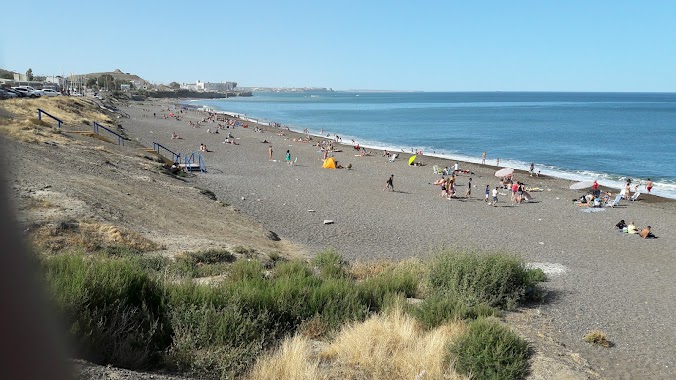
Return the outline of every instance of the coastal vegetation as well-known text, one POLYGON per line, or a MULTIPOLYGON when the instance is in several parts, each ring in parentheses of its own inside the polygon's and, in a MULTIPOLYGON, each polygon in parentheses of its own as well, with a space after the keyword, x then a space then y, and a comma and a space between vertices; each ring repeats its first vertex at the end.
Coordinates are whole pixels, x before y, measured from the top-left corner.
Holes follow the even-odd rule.
POLYGON ((378 266, 372 271, 364 270, 363 264, 352 266, 333 251, 321 252, 311 260, 263 260, 221 250, 186 252, 173 259, 145 254, 134 246, 89 246, 42 255, 39 261, 50 293, 80 357, 94 362, 135 369, 162 368, 207 378, 231 378, 249 376, 261 379, 274 368, 289 366, 285 371, 301 371, 310 375, 288 378, 330 378, 328 373, 338 369, 349 378, 392 378, 424 370, 436 378, 451 378, 449 374, 477 374, 480 369, 496 374, 494 378, 521 378, 528 369, 528 345, 493 318, 502 311, 527 300, 536 284, 530 271, 517 260, 503 254, 460 252, 443 252, 428 264, 412 261, 378 266), (443 263, 459 266, 463 269, 442 275, 443 263), (315 342, 323 342, 322 350, 309 350, 315 342), (425 365, 409 366, 423 357, 425 365), (283 358, 289 355, 296 357, 300 364, 283 358), (301 351, 304 356, 301 361, 294 352, 301 351), (393 351, 401 359, 392 362, 393 351))

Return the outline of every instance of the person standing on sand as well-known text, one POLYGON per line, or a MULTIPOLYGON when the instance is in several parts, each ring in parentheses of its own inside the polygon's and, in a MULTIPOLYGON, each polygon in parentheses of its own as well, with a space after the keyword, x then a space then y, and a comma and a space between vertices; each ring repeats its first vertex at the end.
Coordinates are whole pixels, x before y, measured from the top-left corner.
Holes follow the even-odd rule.
POLYGON ((269 160, 272 161, 272 156, 273 152, 272 145, 269 145, 269 160))
POLYGON ((647 192, 650 193, 653 186, 653 184, 650 178, 648 178, 646 184, 645 184, 647 192))
POLYGON ((489 190, 489 185, 486 185, 485 190, 485 201, 487 204, 489 200, 490 188, 489 190))
MULTIPOLYGON (((495 207, 497 206, 498 196, 498 187, 495 187, 492 192, 492 203, 493 207, 495 207)), ((490 202, 489 205, 491 204, 490 202)))
POLYGON ((533 177, 534 169, 534 163, 531 162, 530 165, 530 170, 529 168, 530 176, 531 177, 533 177))
POLYGON ((485 165, 486 156, 486 152, 485 150, 482 154, 482 165, 485 165))
POLYGON ((465 196, 467 198, 471 198, 472 179, 471 177, 470 177, 468 182, 467 189, 465 196))
POLYGON ((291 158, 290 150, 287 150, 286 153, 285 157, 287 164, 287 165, 291 166, 292 163, 291 158))
POLYGON ((394 175, 392 174, 386 182, 386 188, 383 190, 394 191, 393 182, 394 175))

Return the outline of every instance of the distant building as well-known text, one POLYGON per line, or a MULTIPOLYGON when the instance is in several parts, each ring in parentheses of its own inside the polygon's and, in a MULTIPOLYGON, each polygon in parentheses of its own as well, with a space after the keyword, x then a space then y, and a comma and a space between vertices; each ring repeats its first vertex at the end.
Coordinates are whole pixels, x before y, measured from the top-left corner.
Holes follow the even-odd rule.
POLYGON ((202 82, 198 80, 197 82, 193 84, 185 83, 181 84, 180 88, 192 91, 213 92, 225 92, 232 91, 236 88, 237 84, 236 82, 202 82))

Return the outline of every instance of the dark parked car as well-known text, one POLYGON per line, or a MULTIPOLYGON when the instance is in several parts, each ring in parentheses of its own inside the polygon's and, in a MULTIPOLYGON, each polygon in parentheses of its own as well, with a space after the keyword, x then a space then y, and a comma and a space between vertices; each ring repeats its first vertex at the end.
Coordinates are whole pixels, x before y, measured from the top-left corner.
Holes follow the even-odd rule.
POLYGON ((0 88, 0 99, 18 98, 18 95, 3 88, 0 88))
POLYGON ((18 97, 22 98, 28 96, 24 93, 19 91, 17 91, 11 88, 7 89, 4 89, 7 91, 14 94, 18 97))

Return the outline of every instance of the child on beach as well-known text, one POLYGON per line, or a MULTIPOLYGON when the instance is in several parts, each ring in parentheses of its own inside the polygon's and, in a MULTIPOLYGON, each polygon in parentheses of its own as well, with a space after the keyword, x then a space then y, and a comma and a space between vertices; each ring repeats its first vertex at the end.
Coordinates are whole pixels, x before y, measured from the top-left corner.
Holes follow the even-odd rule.
POLYGON ((268 153, 269 151, 269 160, 272 161, 272 156, 273 152, 272 145, 270 145, 269 148, 268 153))
POLYGON ((472 179, 470 176, 467 187, 467 190, 465 196, 466 198, 470 198, 471 197, 472 179))
POLYGON ((285 158, 288 165, 291 166, 292 164, 290 150, 288 150, 287 149, 285 158))
POLYGON ((645 184, 647 192, 650 193, 653 186, 652 182, 650 178, 648 178, 646 184, 645 184))
MULTIPOLYGON (((498 187, 495 187, 492 192, 492 203, 493 207, 495 207, 497 206, 498 196, 498 187)), ((489 205, 491 204, 490 202, 489 205)))
POLYGON ((489 200, 490 188, 489 190, 489 185, 486 185, 485 190, 485 201, 487 204, 489 200))

